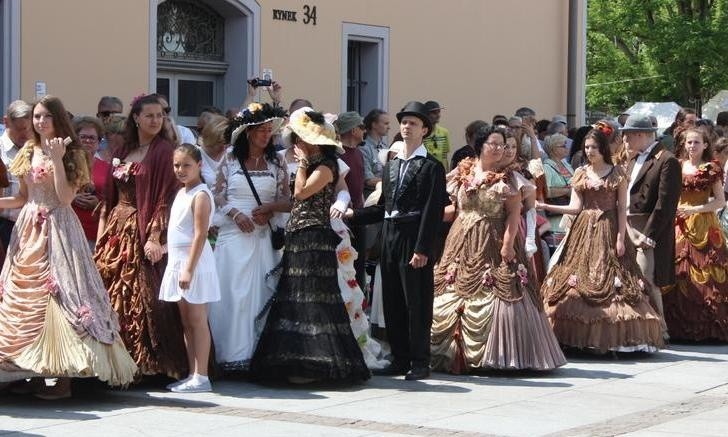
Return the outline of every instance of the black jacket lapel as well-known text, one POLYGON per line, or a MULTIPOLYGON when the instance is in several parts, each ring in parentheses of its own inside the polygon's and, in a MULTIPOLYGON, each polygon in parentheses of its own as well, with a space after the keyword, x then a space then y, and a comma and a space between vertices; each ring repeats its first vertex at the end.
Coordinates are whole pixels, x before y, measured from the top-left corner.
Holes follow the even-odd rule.
POLYGON ((632 191, 634 191, 638 184, 645 175, 654 164, 655 156, 662 150, 662 146, 658 143, 653 149, 648 156, 646 160, 643 164, 635 178, 632 184, 632 191))
MULTIPOLYGON (((385 210, 388 214, 392 211, 395 200, 394 197, 397 189, 400 165, 401 165, 402 161, 401 159, 394 159, 387 163, 389 174, 389 180, 385 190, 388 191, 381 194, 385 197, 385 210)), ((384 182, 383 183, 383 190, 385 189, 384 182)))

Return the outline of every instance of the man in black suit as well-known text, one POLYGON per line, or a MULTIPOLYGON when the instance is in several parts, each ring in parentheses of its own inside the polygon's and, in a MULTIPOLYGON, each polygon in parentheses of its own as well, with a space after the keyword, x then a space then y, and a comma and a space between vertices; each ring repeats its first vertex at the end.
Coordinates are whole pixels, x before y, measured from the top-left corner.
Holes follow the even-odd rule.
POLYGON ((403 150, 383 168, 382 194, 377 205, 347 212, 353 224, 368 224, 384 220, 380 261, 382 277, 382 291, 386 331, 395 361, 378 374, 405 375, 406 380, 424 379, 430 376, 430 336, 434 290, 433 269, 434 261, 433 252, 436 233, 440 226, 447 197, 445 189, 445 170, 442 164, 424 148, 423 139, 432 133, 433 126, 426 107, 421 102, 410 102, 397 115, 404 144, 403 150))

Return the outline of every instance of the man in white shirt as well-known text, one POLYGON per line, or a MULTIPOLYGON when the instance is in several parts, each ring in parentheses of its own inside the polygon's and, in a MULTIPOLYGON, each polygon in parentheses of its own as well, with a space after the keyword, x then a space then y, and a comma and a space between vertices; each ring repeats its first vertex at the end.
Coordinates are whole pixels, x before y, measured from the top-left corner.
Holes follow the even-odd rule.
MULTIPOLYGON (((18 152, 32 136, 32 106, 21 100, 16 100, 7 107, 3 119, 6 129, 0 137, 0 157, 5 165, 9 169, 18 152)), ((18 216, 20 209, 2 209, 0 213, 0 239, 5 247, 8 247, 11 233, 18 216)), ((8 171, 9 186, 3 189, 2 197, 13 196, 19 192, 20 187, 18 178, 8 171)))

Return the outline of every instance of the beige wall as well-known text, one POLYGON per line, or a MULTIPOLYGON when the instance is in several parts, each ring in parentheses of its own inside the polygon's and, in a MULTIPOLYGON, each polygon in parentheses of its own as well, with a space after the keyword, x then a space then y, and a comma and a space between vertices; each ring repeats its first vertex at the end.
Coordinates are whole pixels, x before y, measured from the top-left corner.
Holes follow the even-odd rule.
MULTIPOLYGON (((320 0, 309 2, 317 6, 317 26, 302 24, 302 0, 257 0, 261 7, 260 68, 273 68, 275 78, 284 85, 286 102, 295 97, 309 97, 322 111, 340 111, 341 76, 342 22, 389 27, 390 35, 388 110, 393 114, 408 100, 437 100, 447 108, 442 114, 442 124, 450 129, 454 148, 462 144, 464 125, 476 118, 488 120, 496 113, 510 115, 520 106, 532 106, 542 118, 566 112, 568 28, 568 0, 507 0, 320 0), (298 11, 298 23, 272 20, 272 8, 298 11)), ((23 99, 35 99, 35 81, 46 81, 49 92, 62 98, 70 110, 76 113, 94 113, 98 97, 109 94, 119 96, 127 104, 132 96, 148 90, 149 58, 149 2, 154 0, 23 0, 21 14, 21 94, 23 99)))
POLYGON ((409 100, 436 100, 447 108, 442 114, 441 123, 450 129, 454 148, 462 145, 465 125, 478 117, 489 121, 496 112, 511 115, 519 106, 531 106, 543 118, 566 113, 568 37, 568 0, 512 0, 507 2, 491 0, 382 0, 348 1, 331 0, 310 2, 317 5, 318 21, 317 26, 303 25, 299 11, 297 23, 272 20, 272 9, 302 10, 302 2, 295 0, 268 0, 259 2, 262 7, 261 68, 273 68, 275 77, 286 87, 286 99, 302 96, 309 97, 321 110, 337 112, 340 108, 341 67, 340 63, 342 22, 347 22, 390 27, 389 111, 393 113, 409 100))
POLYGON ((99 97, 106 95, 119 96, 127 106, 132 97, 148 89, 149 65, 149 0, 23 0, 21 4, 21 98, 30 101, 35 99, 35 81, 46 81, 48 93, 61 98, 68 110, 76 114, 95 114, 99 97))

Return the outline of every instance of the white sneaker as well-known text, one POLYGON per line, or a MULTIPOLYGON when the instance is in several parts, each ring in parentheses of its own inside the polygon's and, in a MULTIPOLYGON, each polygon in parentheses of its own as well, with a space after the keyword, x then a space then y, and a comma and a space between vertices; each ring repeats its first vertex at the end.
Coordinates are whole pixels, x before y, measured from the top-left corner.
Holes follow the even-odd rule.
POLYGON ((173 388, 181 385, 184 384, 192 379, 192 375, 189 376, 181 380, 176 381, 167 385, 166 388, 168 390, 172 390, 173 388))
POLYGON ((171 391, 177 393, 195 393, 208 392, 212 391, 210 380, 204 381, 191 380, 179 385, 171 388, 171 391))

